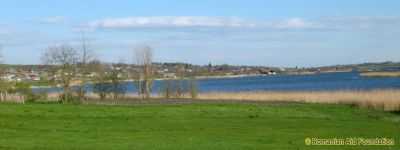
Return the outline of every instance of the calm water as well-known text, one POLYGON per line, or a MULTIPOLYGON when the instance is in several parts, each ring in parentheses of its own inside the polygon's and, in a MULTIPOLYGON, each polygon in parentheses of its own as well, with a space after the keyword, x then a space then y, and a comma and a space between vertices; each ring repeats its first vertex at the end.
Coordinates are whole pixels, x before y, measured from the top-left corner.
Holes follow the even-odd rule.
MULTIPOLYGON (((386 88, 395 88, 400 89, 400 78, 362 78, 358 77, 359 72, 348 72, 344 73, 330 73, 307 75, 290 75, 268 76, 234 78, 216 79, 198 79, 199 87, 199 91, 203 93, 210 92, 227 92, 250 91, 310 91, 333 90, 342 90, 346 89, 359 90, 386 88)), ((42 89, 34 89, 35 93, 41 90, 45 90, 49 92, 54 92, 61 91, 61 89, 53 88, 46 88, 42 89)), ((135 92, 134 84, 131 82, 127 82, 126 85, 129 93, 135 92)), ((155 81, 153 92, 154 91, 159 93, 162 81, 155 81)), ((92 85, 86 85, 86 92, 92 92, 92 85)))

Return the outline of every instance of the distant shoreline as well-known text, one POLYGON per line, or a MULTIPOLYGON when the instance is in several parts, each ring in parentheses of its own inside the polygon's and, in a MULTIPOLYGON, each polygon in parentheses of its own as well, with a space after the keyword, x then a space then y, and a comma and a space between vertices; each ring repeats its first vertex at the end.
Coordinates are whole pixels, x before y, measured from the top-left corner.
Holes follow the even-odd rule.
MULTIPOLYGON (((222 79, 235 78, 250 77, 269 76, 291 75, 311 75, 316 74, 331 73, 348 72, 350 71, 331 71, 319 72, 305 71, 301 71, 299 72, 289 72, 282 74, 269 75, 261 74, 249 74, 229 75, 220 75, 200 76, 196 76, 193 78, 198 79, 222 79)), ((70 84, 71 87, 76 86, 80 86, 81 82, 80 80, 72 80, 70 84)), ((52 88, 56 86, 52 85, 45 85, 41 86, 32 86, 30 87, 36 89, 39 88, 52 88)), ((120 81, 124 82, 132 82, 135 80, 131 79, 125 79, 120 81)), ((159 81, 166 80, 166 78, 158 78, 154 79, 159 81)), ((95 82, 90 81, 85 84, 91 84, 95 82)), ((57 85, 56 88, 61 87, 61 85, 57 85)), ((179 78, 170 78, 173 80, 177 79, 179 78)), ((183 78, 186 79, 190 79, 188 78, 183 78)))

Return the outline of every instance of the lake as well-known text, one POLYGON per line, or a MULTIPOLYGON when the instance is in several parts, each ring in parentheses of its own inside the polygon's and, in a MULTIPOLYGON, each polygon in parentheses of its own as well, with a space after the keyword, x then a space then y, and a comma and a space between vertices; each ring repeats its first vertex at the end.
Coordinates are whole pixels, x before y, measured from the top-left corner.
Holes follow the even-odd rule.
MULTIPOLYGON (((198 79, 199 89, 199 93, 218 92, 237 92, 260 91, 320 91, 343 90, 365 90, 372 89, 391 88, 400 89, 400 78, 362 78, 358 77, 359 72, 342 72, 340 73, 326 73, 306 75, 285 75, 263 76, 232 78, 204 79, 198 79)), ((63 90, 59 88, 36 88, 33 92, 38 92, 42 90, 45 90, 49 92, 57 92, 63 90)), ((161 86, 163 81, 159 80, 155 81, 153 91, 156 92, 160 92, 161 86)), ((125 82, 129 93, 135 93, 135 88, 133 82, 125 82)), ((88 84, 85 88, 87 92, 92 92, 92 85, 88 84)))

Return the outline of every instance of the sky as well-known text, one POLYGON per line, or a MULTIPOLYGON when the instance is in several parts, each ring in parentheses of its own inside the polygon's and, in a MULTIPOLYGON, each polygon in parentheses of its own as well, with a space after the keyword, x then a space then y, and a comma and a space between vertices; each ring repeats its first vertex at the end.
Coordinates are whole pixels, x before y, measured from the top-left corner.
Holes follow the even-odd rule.
POLYGON ((108 62, 124 61, 129 64, 133 62, 133 49, 142 44, 149 44, 153 49, 155 62, 185 62, 199 65, 214 64, 250 65, 288 67, 308 67, 369 62, 400 61, 400 0, 394 0, 167 0, 56 0, 42 0, 38 1, 26 0, 0 0, 0 42, 3 62, 11 64, 42 64, 40 57, 47 48, 58 43, 67 42, 75 46, 79 38, 79 31, 85 32, 96 52, 99 59, 108 62))

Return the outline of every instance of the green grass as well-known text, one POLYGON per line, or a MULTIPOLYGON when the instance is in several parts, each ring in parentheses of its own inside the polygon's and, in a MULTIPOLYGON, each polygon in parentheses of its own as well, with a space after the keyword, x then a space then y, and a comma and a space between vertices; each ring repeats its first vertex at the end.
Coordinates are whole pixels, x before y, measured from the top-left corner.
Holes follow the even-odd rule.
POLYGON ((368 63, 359 65, 359 70, 362 71, 370 70, 374 70, 378 69, 379 70, 396 69, 396 70, 400 69, 400 63, 387 62, 385 63, 368 63))
POLYGON ((339 105, 305 104, 204 104, 170 105, 126 106, 67 105, 55 104, 18 104, 0 103, 0 149, 132 149, 342 149, 346 148, 355 149, 400 149, 400 115, 395 113, 372 110, 360 109, 339 105), (393 146, 306 146, 303 141, 307 137, 330 138, 362 137, 367 138, 394 138, 397 143, 393 146))

